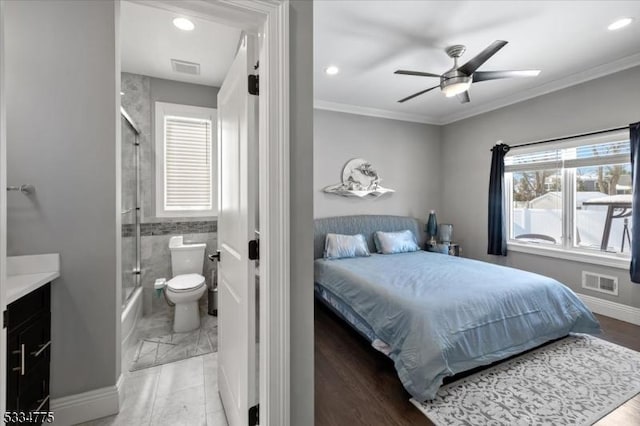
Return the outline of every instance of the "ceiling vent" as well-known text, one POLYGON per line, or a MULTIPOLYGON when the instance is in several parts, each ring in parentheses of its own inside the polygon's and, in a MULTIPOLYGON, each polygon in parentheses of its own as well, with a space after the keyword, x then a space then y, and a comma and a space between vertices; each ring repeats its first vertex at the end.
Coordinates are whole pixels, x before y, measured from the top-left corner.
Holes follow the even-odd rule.
POLYGON ((176 72, 193 75, 200 75, 200 64, 176 59, 171 59, 172 68, 174 72, 176 72))
POLYGON ((582 287, 587 289, 618 296, 618 281, 617 277, 609 276, 591 272, 582 271, 582 287))

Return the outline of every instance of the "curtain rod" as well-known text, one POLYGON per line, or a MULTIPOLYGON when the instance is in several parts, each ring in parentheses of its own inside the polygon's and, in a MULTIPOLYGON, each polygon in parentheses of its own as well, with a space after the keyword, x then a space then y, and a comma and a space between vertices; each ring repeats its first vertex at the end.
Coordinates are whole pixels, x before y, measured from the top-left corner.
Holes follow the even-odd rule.
POLYGON ((600 130, 584 133, 567 136, 537 141, 531 142, 515 145, 510 146, 511 149, 516 148, 534 145, 547 143, 559 141, 581 137, 590 136, 606 133, 628 129, 630 127, 628 126, 619 127, 600 130))

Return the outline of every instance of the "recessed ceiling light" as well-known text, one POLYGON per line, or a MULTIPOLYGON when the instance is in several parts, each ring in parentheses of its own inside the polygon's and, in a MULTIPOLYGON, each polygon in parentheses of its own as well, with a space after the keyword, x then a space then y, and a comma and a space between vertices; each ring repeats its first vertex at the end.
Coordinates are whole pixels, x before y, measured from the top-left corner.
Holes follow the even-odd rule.
POLYGON ((178 17, 180 18, 175 18, 173 21, 174 26, 184 31, 192 31, 195 27, 194 23, 190 20, 186 18, 178 17))
POLYGON ((121 96, 125 95, 125 92, 121 91, 120 94, 121 96))
POLYGON ((611 31, 622 29, 632 23, 633 19, 634 18, 627 17, 626 18, 622 18, 615 21, 608 26, 607 29, 611 31))
POLYGON ((330 66, 326 68, 325 69, 325 73, 328 75, 335 75, 339 73, 339 68, 336 66, 330 66))

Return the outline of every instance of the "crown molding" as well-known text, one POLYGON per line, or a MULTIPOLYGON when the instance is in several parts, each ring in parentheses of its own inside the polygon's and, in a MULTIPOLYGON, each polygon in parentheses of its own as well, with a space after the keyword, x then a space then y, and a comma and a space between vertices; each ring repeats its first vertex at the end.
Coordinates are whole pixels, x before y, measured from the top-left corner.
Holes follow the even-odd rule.
POLYGON ((474 116, 495 110, 527 100, 577 85, 640 65, 640 52, 606 64, 602 64, 586 70, 563 77, 533 88, 521 91, 516 94, 504 97, 477 107, 473 108, 461 113, 450 114, 441 120, 441 124, 448 124, 474 116))
POLYGON ((389 119, 427 124, 438 125, 444 124, 436 118, 419 114, 407 113, 367 107, 327 101, 316 99, 314 101, 314 109, 316 109, 360 115, 389 119))
POLYGON ((602 64, 586 70, 563 77, 533 88, 522 90, 515 94, 504 97, 467 110, 463 112, 450 114, 444 117, 440 118, 418 114, 394 111, 333 102, 316 99, 314 103, 314 108, 319 109, 368 116, 435 125, 447 125, 468 118, 482 114, 537 97, 577 85, 640 65, 640 52, 606 64, 602 64))

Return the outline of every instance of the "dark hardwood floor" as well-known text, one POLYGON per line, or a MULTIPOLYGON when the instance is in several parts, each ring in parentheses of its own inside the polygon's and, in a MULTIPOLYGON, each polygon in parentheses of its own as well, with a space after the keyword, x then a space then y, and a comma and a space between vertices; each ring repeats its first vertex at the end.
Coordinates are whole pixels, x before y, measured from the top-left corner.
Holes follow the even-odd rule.
MULTIPOLYGON (((387 357, 372 348, 370 344, 321 304, 316 301, 315 314, 315 422, 316 426, 399 425, 433 425, 430 421, 409 402, 410 395, 405 391, 398 378, 392 363, 387 357)), ((640 327, 603 316, 598 316, 604 333, 598 337, 640 352, 640 327)), ((640 394, 635 397, 598 422, 598 426, 615 426, 640 425, 640 394)))

